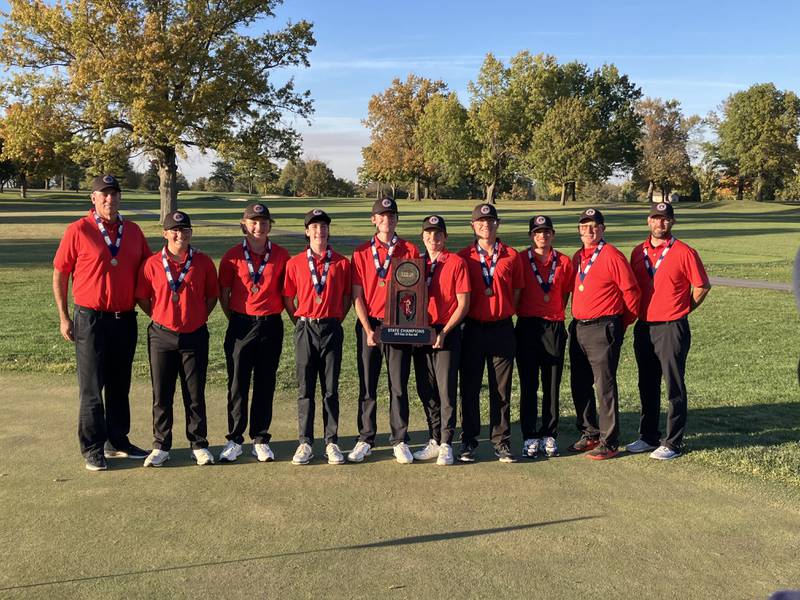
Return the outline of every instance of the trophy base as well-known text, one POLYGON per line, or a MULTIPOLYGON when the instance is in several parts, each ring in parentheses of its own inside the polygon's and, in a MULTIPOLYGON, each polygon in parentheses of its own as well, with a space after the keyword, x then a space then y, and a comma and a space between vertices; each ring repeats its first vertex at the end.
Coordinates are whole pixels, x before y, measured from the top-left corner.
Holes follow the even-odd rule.
POLYGON ((383 325, 380 330, 380 340, 382 343, 397 344, 431 344, 431 328, 425 327, 411 327, 389 326, 383 325))

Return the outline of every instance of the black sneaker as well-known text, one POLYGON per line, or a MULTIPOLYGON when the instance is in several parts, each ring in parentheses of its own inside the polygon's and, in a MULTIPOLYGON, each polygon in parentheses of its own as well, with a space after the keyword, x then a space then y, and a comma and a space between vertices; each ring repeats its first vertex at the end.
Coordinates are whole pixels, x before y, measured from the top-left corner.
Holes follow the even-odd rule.
POLYGON ((462 445, 460 451, 458 459, 461 462, 470 463, 474 463, 476 460, 476 449, 471 447, 462 445))
POLYGON ((509 446, 505 445, 500 445, 495 448, 495 456, 498 458, 499 462, 508 463, 513 463, 517 462, 517 459, 512 453, 509 446))
POLYGON ((97 453, 99 454, 92 454, 85 457, 85 469, 92 471, 99 471, 107 469, 107 464, 105 458, 103 454, 97 453))
POLYGON ((149 456, 150 452, 149 450, 144 450, 130 443, 125 448, 115 448, 110 442, 106 442, 104 446, 104 455, 106 459, 115 458, 128 458, 141 460, 149 456))
POLYGON ((568 451, 577 453, 590 451, 597 447, 600 443, 599 438, 591 438, 587 436, 583 435, 580 439, 568 447, 568 451))

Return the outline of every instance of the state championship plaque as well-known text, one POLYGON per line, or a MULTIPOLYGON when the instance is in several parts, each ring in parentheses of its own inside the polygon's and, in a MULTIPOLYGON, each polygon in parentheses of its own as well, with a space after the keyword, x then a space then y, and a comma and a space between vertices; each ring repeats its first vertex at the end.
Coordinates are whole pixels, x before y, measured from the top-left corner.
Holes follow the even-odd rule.
POLYGON ((432 331, 428 324, 427 306, 428 300, 425 272, 425 264, 422 258, 407 258, 403 259, 392 259, 391 264, 392 275, 388 283, 385 317, 380 332, 380 339, 382 343, 405 344, 430 344, 432 331))

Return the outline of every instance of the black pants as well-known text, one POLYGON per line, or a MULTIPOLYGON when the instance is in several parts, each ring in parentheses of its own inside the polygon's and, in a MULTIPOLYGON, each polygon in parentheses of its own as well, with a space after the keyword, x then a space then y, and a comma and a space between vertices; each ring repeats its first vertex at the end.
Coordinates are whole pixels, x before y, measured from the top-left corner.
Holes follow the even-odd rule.
MULTIPOLYGON (((359 387, 359 398, 357 424, 359 431, 359 440, 374 445, 377 432, 377 387, 380 374, 382 360, 386 362, 389 393, 390 427, 390 443, 394 445, 408 441, 409 403, 407 389, 411 366, 412 350, 411 345, 393 344, 379 344, 375 346, 368 346, 365 331, 358 320, 355 327, 357 344, 359 387)), ((381 321, 369 318, 373 327, 377 326, 381 321)))
POLYGON ((316 382, 319 380, 322 398, 322 413, 325 443, 338 443, 339 396, 338 389, 342 355, 343 330, 339 319, 326 319, 321 321, 298 320, 294 334, 297 376, 299 389, 298 406, 298 426, 300 442, 313 444, 314 438, 315 395, 316 382))
POLYGON ((276 378, 283 344, 284 326, 280 315, 271 315, 261 321, 236 313, 231 313, 224 341, 224 348, 228 378, 227 410, 228 414, 228 433, 225 438, 238 444, 243 444, 243 436, 248 424, 248 401, 252 377, 253 389, 249 417, 249 435, 254 443, 268 443, 271 437, 269 431, 271 425, 276 378))
POLYGON ((129 395, 132 365, 137 339, 137 328, 136 313, 132 311, 120 314, 118 319, 113 315, 75 306, 74 315, 74 333, 80 405, 78 423, 78 435, 81 453, 85 456, 101 453, 105 442, 109 441, 115 448, 124 449, 129 445, 130 417, 129 395))
POLYGON ((656 324, 650 324, 640 321, 634 326, 634 349, 639 375, 638 384, 642 409, 639 432, 641 439, 653 445, 664 445, 675 451, 681 450, 687 417, 687 393, 685 383, 686 362, 691 343, 691 333, 687 317, 674 321, 656 324), (666 437, 662 440, 659 428, 661 382, 663 376, 669 406, 667 417, 666 437))
POLYGON ((535 317, 518 317, 515 329, 516 339, 516 361, 520 384, 520 422, 523 439, 530 439, 546 437, 557 437, 560 391, 567 337, 567 333, 563 321, 550 321, 535 317), (541 426, 537 429, 537 416, 539 379, 541 371, 542 397, 541 426))
MULTIPOLYGON (((452 444, 456 422, 457 386, 462 336, 461 328, 457 327, 446 335, 443 349, 434 349, 429 345, 417 347, 413 352, 417 391, 425 411, 430 438, 439 443, 452 444)), ((438 333, 443 326, 434 326, 438 333)))
POLYGON ((586 324, 573 320, 570 325, 570 338, 569 349, 571 365, 571 389, 576 412, 576 424, 579 431, 584 435, 591 438, 599 438, 608 448, 617 449, 619 442, 619 405, 616 375, 623 338, 622 317, 614 316, 601 318, 586 324), (595 390, 599 401, 599 424, 598 421, 598 408, 595 403, 595 390))
POLYGON ((510 424, 511 391, 516 341, 511 318, 496 322, 484 323, 467 318, 464 324, 460 365, 460 384, 462 404, 462 444, 473 449, 477 446, 481 428, 480 415, 480 393, 483 380, 484 368, 488 369, 490 439, 495 446, 510 444, 511 429, 510 424))
POLYGON ((185 413, 186 435, 192 449, 208 448, 205 394, 209 344, 209 332, 205 325, 191 333, 178 333, 163 328, 152 322, 148 328, 148 346, 153 394, 153 416, 154 448, 169 451, 172 445, 173 405, 176 381, 179 377, 185 413))

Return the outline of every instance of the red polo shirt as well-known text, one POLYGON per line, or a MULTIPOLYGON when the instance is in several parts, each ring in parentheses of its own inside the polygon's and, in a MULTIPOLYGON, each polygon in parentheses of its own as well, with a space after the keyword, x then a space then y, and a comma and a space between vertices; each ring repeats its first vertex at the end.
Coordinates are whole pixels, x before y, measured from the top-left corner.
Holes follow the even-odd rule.
MULTIPOLYGON (((156 252, 145 261, 139 275, 135 296, 140 299, 150 299, 152 304, 151 318, 154 322, 179 333, 191 333, 206 324, 208 318, 207 299, 218 297, 219 293, 216 270, 213 261, 206 255, 194 249, 191 265, 178 291, 180 301, 174 302, 172 298, 173 293, 166 277, 162 261, 161 251, 156 252)), ((168 257, 168 262, 173 279, 176 283, 188 257, 188 252, 186 259, 179 264, 168 257)))
POLYGON ((611 244, 606 243, 590 269, 583 282, 580 281, 579 268, 585 268, 596 248, 578 250, 573 257, 573 267, 575 272, 572 305, 573 318, 585 320, 614 315, 623 315, 623 324, 628 325, 635 320, 639 310, 640 294, 637 282, 630 265, 621 252, 611 244), (584 291, 578 290, 582 282, 584 291))
MULTIPOLYGON (((438 256, 436 268, 431 278, 431 283, 428 289, 428 308, 429 324, 434 325, 446 325, 458 306, 456 294, 465 293, 470 293, 471 289, 468 270, 465 262, 459 255, 444 251, 438 256)), ((430 270, 430 258, 426 265, 426 275, 430 270)))
MULTIPOLYGON (((496 321, 508 318, 514 315, 513 291, 524 287, 524 275, 517 257, 517 251, 498 240, 498 257, 492 283, 493 295, 489 296, 485 294, 486 285, 483 278, 479 255, 474 242, 457 253, 466 261, 471 285, 471 299, 468 317, 482 321, 496 321)), ((485 257, 487 267, 491 268, 491 261, 490 257, 485 257)))
MULTIPOLYGON (((351 295, 351 270, 349 260, 333 250, 325 286, 321 295, 322 303, 316 303, 317 293, 312 281, 306 251, 303 251, 290 259, 287 264, 283 291, 283 295, 290 298, 298 297, 298 304, 294 316, 318 319, 325 318, 336 318, 341 320, 344 314, 343 297, 351 295)), ((317 259, 312 255, 318 280, 321 278, 325 262, 325 255, 317 259)))
MULTIPOLYGON (((381 320, 385 318, 385 312, 387 287, 379 286, 379 278, 374 264, 370 241, 366 241, 354 250, 352 258, 352 285, 357 285, 363 288, 365 302, 369 316, 381 320)), ((416 258, 420 256, 418 249, 415 245, 405 240, 398 238, 392 258, 416 258)), ((376 240, 376 246, 380 264, 383 265, 389 250, 381 243, 376 240)), ((390 263, 385 279, 387 285, 392 275, 392 268, 390 263)))
MULTIPOLYGON (((286 264, 289 260, 289 254, 285 249, 273 242, 269 258, 258 284, 259 290, 254 293, 250 290, 253 286, 241 242, 228 250, 221 260, 219 271, 219 287, 231 289, 229 305, 230 310, 240 313, 255 316, 261 316, 281 313, 284 307, 282 298, 286 264)), ((257 272, 266 254, 256 254, 250 251, 254 272, 257 272)))
MULTIPOLYGON (((75 304, 95 310, 110 312, 120 312, 133 310, 135 303, 135 287, 140 266, 152 253, 139 226, 126 218, 123 222, 123 238, 116 256, 117 266, 111 264, 112 256, 94 218, 92 208, 87 216, 69 225, 61 241, 53 261, 54 268, 61 273, 72 276, 72 292, 75 304)), ((104 224, 112 242, 116 242, 119 223, 104 224)))
MULTIPOLYGON (((536 278, 529 260, 528 249, 524 249, 518 253, 518 260, 521 264, 521 268, 524 274, 524 285, 517 308, 517 315, 523 317, 537 317, 552 321, 563 321, 565 317, 565 308, 569 295, 572 291, 574 274, 571 259, 558 251, 554 251, 556 255, 555 273, 552 285, 547 293, 549 300, 544 300, 545 293, 536 278)), ((537 254, 532 253, 540 276, 545 283, 549 281, 551 270, 551 253, 541 259, 537 254)))
POLYGON ((665 240, 663 245, 653 247, 649 239, 635 247, 631 255, 631 265, 639 285, 642 295, 638 319, 645 321, 671 321, 679 319, 690 312, 691 287, 704 287, 710 284, 704 266, 697 252, 685 243, 676 239, 655 274, 655 278, 651 278, 645 264, 643 250, 647 251, 651 266, 655 265, 669 240, 665 240))

